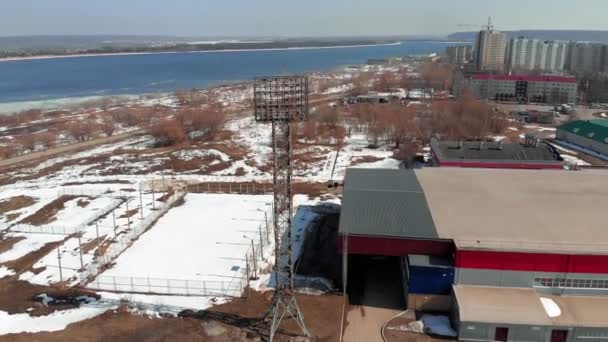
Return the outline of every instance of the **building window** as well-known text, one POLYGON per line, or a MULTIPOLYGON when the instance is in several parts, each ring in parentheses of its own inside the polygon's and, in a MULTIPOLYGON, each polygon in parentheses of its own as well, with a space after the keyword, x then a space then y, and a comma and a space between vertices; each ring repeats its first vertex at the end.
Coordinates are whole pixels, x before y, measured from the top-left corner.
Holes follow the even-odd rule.
POLYGON ((577 279, 555 278, 535 278, 534 283, 534 287, 557 288, 587 289, 608 289, 608 279, 577 279))

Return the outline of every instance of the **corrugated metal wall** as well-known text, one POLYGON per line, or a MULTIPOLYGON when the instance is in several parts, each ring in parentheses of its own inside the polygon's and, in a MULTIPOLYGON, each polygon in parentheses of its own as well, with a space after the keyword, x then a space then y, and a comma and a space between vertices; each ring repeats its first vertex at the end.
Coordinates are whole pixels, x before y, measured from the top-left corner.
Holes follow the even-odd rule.
POLYGON ((608 295, 608 289, 604 288, 548 288, 535 284, 535 278, 541 278, 580 279, 596 279, 601 280, 608 279, 608 275, 586 274, 569 274, 559 273, 537 272, 495 270, 473 269, 457 269, 455 273, 455 284, 470 285, 504 287, 535 288, 540 292, 558 295, 608 295))
POLYGON ((460 322, 459 331, 459 341, 469 341, 474 342, 487 341, 494 341, 496 327, 509 328, 508 341, 551 342, 551 334, 553 330, 568 330, 568 337, 567 342, 605 342, 608 338, 608 328, 578 328, 556 327, 517 325, 500 325, 484 323, 468 322, 460 322))
POLYGON ((535 253, 526 253, 487 251, 456 250, 455 264, 458 268, 481 269, 506 270, 515 271, 571 273, 602 274, 608 274, 608 255, 578 255, 535 253))
POLYGON ((579 146, 584 147, 603 154, 608 155, 608 144, 603 144, 597 141, 590 139, 577 135, 571 133, 563 130, 557 130, 557 138, 571 143, 579 146))

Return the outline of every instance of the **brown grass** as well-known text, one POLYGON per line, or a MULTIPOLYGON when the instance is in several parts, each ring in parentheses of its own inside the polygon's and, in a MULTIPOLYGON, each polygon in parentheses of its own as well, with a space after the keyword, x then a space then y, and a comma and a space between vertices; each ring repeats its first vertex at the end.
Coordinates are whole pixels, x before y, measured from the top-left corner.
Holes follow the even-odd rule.
POLYGON ((236 161, 243 160, 250 152, 244 147, 236 145, 231 144, 229 145, 225 143, 210 143, 204 145, 205 148, 217 150, 229 156, 232 160, 236 161))
POLYGON ((47 315, 53 312, 75 308, 78 305, 67 303, 47 306, 34 299, 40 294, 45 293, 53 298, 62 299, 71 299, 82 296, 98 297, 94 292, 85 290, 70 288, 65 289, 36 285, 13 278, 0 279, 0 310, 8 312, 9 314, 28 313, 33 316, 38 316, 47 315))
POLYGON ((28 196, 20 195, 22 196, 17 196, 6 199, 0 201, 0 214, 4 214, 8 212, 17 210, 31 206, 37 202, 37 199, 28 196))
POLYGON ((88 206, 94 198, 90 197, 86 196, 88 197, 85 197, 78 199, 77 204, 79 207, 84 208, 88 206))
POLYGON ((11 237, 5 236, 4 238, 0 239, 0 254, 1 254, 11 249, 12 249, 13 245, 22 240, 26 238, 22 236, 16 237, 11 237))
POLYGON ((32 267, 36 262, 59 246, 73 236, 66 236, 64 240, 49 243, 45 245, 41 248, 26 255, 18 259, 7 262, 3 264, 7 267, 14 270, 18 274, 19 274, 27 270, 31 270, 32 267))
POLYGON ((139 212, 139 208, 133 208, 135 209, 131 209, 124 214, 119 217, 120 218, 125 218, 129 217, 129 218, 133 216, 139 212))
POLYGON ((55 215, 60 211, 65 208, 65 203, 80 197, 82 196, 64 195, 60 197, 49 203, 40 209, 35 213, 27 217, 20 222, 33 225, 38 226, 50 223, 56 220, 55 215))
POLYGON ((381 158, 373 156, 361 156, 357 157, 353 157, 351 160, 351 166, 367 163, 371 163, 383 160, 383 158, 381 158))
POLYGON ((11 214, 7 214, 6 216, 6 220, 7 222, 11 222, 15 220, 22 215, 20 214, 22 213, 13 213, 11 214))
POLYGON ((96 238, 82 245, 83 252, 86 254, 93 250, 104 241, 106 236, 104 234, 103 236, 99 236, 99 238, 96 238))
POLYGON ((156 200, 160 202, 166 202, 171 196, 175 194, 175 191, 171 188, 169 188, 169 191, 157 199, 156 200))

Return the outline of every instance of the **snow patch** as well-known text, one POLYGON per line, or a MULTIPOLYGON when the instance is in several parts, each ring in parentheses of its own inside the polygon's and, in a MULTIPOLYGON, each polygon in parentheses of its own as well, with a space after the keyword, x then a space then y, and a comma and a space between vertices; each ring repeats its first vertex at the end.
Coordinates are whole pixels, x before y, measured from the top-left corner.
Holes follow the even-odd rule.
POLYGON ((4 266, 0 266, 0 279, 10 276, 14 275, 15 273, 13 270, 8 268, 4 266))
POLYGON ((456 331, 451 327, 450 321, 448 317, 444 316, 427 315, 423 315, 421 319, 422 323, 423 322, 425 334, 426 333, 442 336, 452 337, 456 337, 457 335, 456 331))
POLYGON ((46 331, 59 331, 65 329, 69 324, 93 318, 112 308, 110 307, 83 306, 79 308, 61 311, 57 311, 49 315, 45 316, 33 317, 25 313, 11 315, 4 311, 0 311, 0 335, 25 332, 30 333, 46 331))
POLYGON ((10 234, 7 236, 16 237, 27 237, 13 245, 11 249, 1 254, 0 255, 0 263, 2 263, 18 259, 28 254, 36 251, 46 245, 46 244, 63 240, 65 237, 60 235, 40 234, 10 234))
POLYGON ((561 310, 558 304, 550 298, 540 297, 540 300, 546 313, 549 317, 553 318, 561 316, 561 310))
POLYGON ((560 154, 560 155, 564 161, 568 162, 567 163, 579 166, 590 166, 591 164, 583 160, 582 160, 575 156, 564 154, 560 154))

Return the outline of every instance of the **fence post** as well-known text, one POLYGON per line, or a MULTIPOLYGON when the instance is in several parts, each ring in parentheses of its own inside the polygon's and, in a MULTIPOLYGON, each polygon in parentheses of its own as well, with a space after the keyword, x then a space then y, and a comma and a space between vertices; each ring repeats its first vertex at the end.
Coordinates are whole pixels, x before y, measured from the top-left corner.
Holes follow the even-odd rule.
POLYGON ((153 185, 152 188, 152 208, 153 210, 157 209, 155 207, 155 189, 153 185))
POLYGON ((229 193, 232 193, 232 183, 229 183, 229 193))
POLYGON ((249 281, 249 264, 248 255, 246 252, 246 277, 249 281))
POLYGON ((263 245, 263 238, 261 228, 261 224, 259 227, 260 245, 260 256, 261 260, 264 260, 263 245))
POLYGON ((112 210, 113 222, 113 224, 114 236, 116 240, 117 235, 116 228, 117 228, 116 223, 116 221, 115 210, 112 210))
POLYGON ((171 291, 170 280, 168 279, 166 280, 167 284, 168 293, 171 294, 171 291))
POLYGON ((207 192, 210 193, 211 192, 210 189, 210 183, 207 183, 207 192))
POLYGON ((190 295, 189 291, 188 280, 185 281, 186 287, 186 295, 188 296, 190 295))
POLYGON ((239 186, 239 193, 242 194, 243 193, 242 188, 242 183, 240 183, 239 186))
POLYGON ((149 275, 147 278, 148 292, 151 292, 151 287, 149 275))
POLYGON ((207 289, 206 282, 207 281, 203 280, 203 294, 206 295, 207 295, 207 289))
POLYGON ((135 292, 134 287, 133 281, 133 277, 130 277, 130 281, 131 291, 135 292))
POLYGON ((140 186, 139 196, 140 194, 140 217, 142 221, 144 218, 143 197, 142 191, 140 186))
POLYGON ((63 287, 63 278, 62 271, 61 256, 59 247, 57 248, 58 260, 59 272, 60 282, 60 286, 63 287))
POLYGON ((265 218, 265 226, 266 230, 267 242, 269 243, 270 240, 269 231, 268 217, 267 212, 264 212, 265 218))
POLYGON ((255 248, 254 244, 254 240, 252 238, 251 243, 252 250, 253 268, 253 275, 254 279, 257 279, 257 261, 255 248))
POLYGON ((126 204, 126 213, 128 229, 131 230, 130 221, 129 208, 128 203, 129 199, 127 198, 125 202, 126 204))
POLYGON ((84 266, 82 252, 81 237, 82 236, 78 235, 79 253, 80 257, 81 269, 79 270, 83 271, 84 270, 84 266))
POLYGON ((114 291, 117 291, 116 278, 115 276, 111 277, 113 278, 113 283, 114 291))

